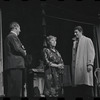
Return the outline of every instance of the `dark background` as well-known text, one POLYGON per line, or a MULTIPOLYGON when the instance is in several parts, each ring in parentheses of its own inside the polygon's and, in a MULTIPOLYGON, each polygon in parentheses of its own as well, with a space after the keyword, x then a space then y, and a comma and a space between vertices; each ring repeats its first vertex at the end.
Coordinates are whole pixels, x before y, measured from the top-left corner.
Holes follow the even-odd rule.
POLYGON ((81 0, 83 1, 69 0, 65 1, 51 0, 42 1, 38 0, 28 0, 24 1, 20 0, 11 0, 5 1, 1 0, 0 2, 0 6, 2 14, 2 24, 3 31, 2 29, 3 35, 3 41, 10 30, 9 28, 9 24, 13 21, 15 21, 19 23, 21 27, 21 32, 19 37, 26 49, 28 54, 31 54, 33 58, 33 67, 35 67, 39 65, 39 59, 41 59, 41 53, 43 46, 43 35, 42 16, 42 10, 41 3, 45 3, 45 8, 44 6, 45 11, 48 16, 52 16, 59 17, 57 18, 45 17, 46 19, 46 25, 47 35, 51 34, 57 37, 57 48, 58 50, 61 54, 65 64, 67 65, 71 65, 71 61, 72 45, 72 38, 74 37, 73 33, 74 29, 75 26, 80 25, 82 26, 84 30, 84 34, 92 39, 93 39, 93 25, 94 25, 98 24, 100 8, 100 3, 98 0, 97 2, 93 0, 81 0), (92 23, 90 24, 85 24, 87 23, 92 23), (79 22, 74 22, 74 21, 78 21, 79 22), (57 19, 59 18, 63 18, 61 19, 57 19), (67 19, 69 20, 64 20, 67 19))

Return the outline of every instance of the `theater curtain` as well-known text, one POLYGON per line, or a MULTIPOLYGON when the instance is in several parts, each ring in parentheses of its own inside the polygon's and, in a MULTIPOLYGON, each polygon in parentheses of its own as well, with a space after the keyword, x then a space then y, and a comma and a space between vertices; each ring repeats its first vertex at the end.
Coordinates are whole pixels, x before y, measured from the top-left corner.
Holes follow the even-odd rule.
POLYGON ((3 48, 2 35, 2 20, 1 9, 0 12, 0 96, 3 96, 4 94, 3 81, 3 48))
MULTIPOLYGON (((96 25, 94 27, 94 39, 95 53, 96 53, 95 58, 94 70, 95 72, 96 68, 100 68, 100 24, 96 25)), ((98 96, 100 96, 100 87, 97 86, 97 81, 95 76, 94 81, 94 90, 95 88, 94 92, 95 90, 95 94, 96 98, 98 96)), ((97 74, 98 81, 100 82, 100 71, 98 71, 97 74)))

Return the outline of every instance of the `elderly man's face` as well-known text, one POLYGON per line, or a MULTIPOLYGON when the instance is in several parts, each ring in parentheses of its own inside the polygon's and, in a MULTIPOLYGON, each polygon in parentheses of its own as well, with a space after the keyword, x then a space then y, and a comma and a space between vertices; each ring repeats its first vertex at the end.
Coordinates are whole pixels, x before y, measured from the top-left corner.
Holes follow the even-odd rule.
POLYGON ((74 30, 74 34, 78 39, 80 37, 81 33, 79 30, 74 30))
POLYGON ((17 29, 17 33, 19 36, 20 31, 21 33, 20 26, 19 26, 15 29, 17 29))

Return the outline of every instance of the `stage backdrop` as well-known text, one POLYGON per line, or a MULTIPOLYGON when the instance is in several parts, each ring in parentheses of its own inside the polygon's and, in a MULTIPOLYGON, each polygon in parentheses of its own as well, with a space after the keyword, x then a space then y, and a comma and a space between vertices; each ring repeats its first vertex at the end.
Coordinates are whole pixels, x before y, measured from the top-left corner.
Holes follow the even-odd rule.
MULTIPOLYGON (((94 68, 94 72, 96 68, 99 67, 98 51, 100 51, 100 48, 98 50, 98 46, 99 48, 100 46, 100 42, 98 41, 100 37, 100 27, 99 25, 95 31, 94 31, 96 24, 94 23, 93 22, 91 18, 87 16, 87 18, 85 18, 81 16, 77 16, 77 13, 76 16, 73 14, 69 14, 68 12, 61 9, 59 9, 56 7, 51 7, 47 5, 47 7, 45 4, 44 8, 45 14, 44 12, 44 17, 46 25, 45 24, 46 35, 51 35, 49 34, 56 36, 57 38, 57 49, 61 54, 64 61, 65 66, 66 65, 69 65, 70 66, 68 70, 67 71, 67 75, 64 76, 64 84, 66 87, 68 82, 69 83, 71 82, 68 80, 72 80, 72 69, 71 63, 72 59, 72 42, 73 42, 72 38, 75 37, 74 34, 74 27, 78 26, 78 25, 82 26, 83 30, 83 34, 88 37, 91 38, 94 44, 96 53, 94 68), (66 77, 68 76, 71 75, 70 77, 71 79, 65 80, 67 79, 66 77)), ((95 80, 95 76, 94 78, 94 90, 95 96, 98 96, 97 88, 97 84, 95 80)), ((45 31, 44 32, 45 34, 45 31)))

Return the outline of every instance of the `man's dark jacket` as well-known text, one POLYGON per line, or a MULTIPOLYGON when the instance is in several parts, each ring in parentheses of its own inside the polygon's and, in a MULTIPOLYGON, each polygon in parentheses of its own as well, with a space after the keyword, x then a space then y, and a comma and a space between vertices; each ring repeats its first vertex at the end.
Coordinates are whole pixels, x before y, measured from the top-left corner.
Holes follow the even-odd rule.
POLYGON ((4 63, 4 70, 10 69, 15 68, 13 69, 18 68, 24 68, 25 66, 24 58, 25 56, 24 49, 22 48, 22 44, 18 37, 16 36, 17 35, 11 32, 10 33, 7 37, 6 37, 4 45, 5 56, 4 60, 5 58, 4 63))

